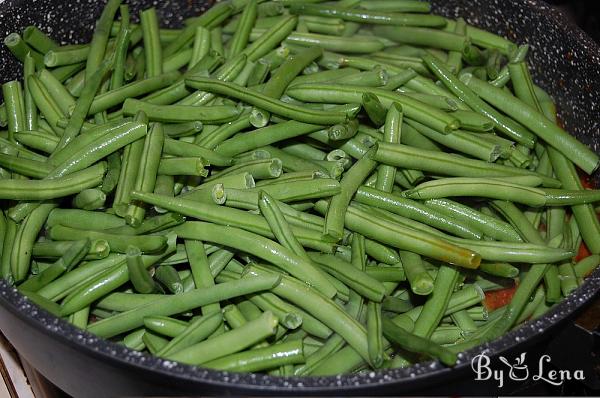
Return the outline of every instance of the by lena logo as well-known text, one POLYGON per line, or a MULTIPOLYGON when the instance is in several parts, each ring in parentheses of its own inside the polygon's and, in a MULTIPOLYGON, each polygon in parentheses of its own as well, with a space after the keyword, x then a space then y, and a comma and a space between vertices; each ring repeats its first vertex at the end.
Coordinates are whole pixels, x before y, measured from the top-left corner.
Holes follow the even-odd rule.
POLYGON ((584 381, 585 377, 582 370, 576 370, 572 372, 569 370, 559 370, 551 369, 547 366, 551 359, 549 355, 542 355, 539 360, 537 365, 537 369, 532 369, 531 375, 528 365, 525 362, 527 353, 523 353, 511 363, 507 358, 500 356, 499 359, 503 366, 491 367, 491 360, 484 352, 472 358, 471 367, 476 376, 475 381, 494 380, 498 382, 498 387, 503 388, 506 378, 515 381, 524 381, 530 378, 534 381, 543 381, 553 385, 558 386, 569 380, 575 380, 584 381))

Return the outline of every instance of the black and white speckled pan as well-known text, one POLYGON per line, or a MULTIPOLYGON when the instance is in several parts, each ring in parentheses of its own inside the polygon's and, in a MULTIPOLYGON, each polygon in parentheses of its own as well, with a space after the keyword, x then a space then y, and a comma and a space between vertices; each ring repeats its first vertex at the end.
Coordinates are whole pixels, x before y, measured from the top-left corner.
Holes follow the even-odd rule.
MULTIPOLYGON (((28 361, 62 389, 76 397, 100 397, 130 395, 203 395, 213 394, 308 395, 396 395, 419 391, 444 395, 465 393, 494 394, 495 383, 474 382, 470 367, 470 359, 482 350, 491 355, 523 351, 551 333, 553 327, 570 318, 600 290, 600 270, 596 270, 579 289, 541 318, 528 323, 497 340, 462 354, 458 365, 453 369, 448 369, 435 362, 422 363, 406 369, 388 370, 362 375, 316 378, 279 378, 260 375, 223 373, 179 364, 144 355, 78 330, 32 305, 12 288, 0 281, 0 329, 28 361)), ((536 81, 553 95, 558 104, 561 116, 568 130, 599 152, 600 148, 600 122, 598 111, 600 100, 600 49, 583 33, 539 1, 529 0, 433 0, 435 12, 454 17, 462 16, 470 23, 506 36, 516 42, 530 44, 533 71, 536 81)), ((70 42, 89 40, 93 23, 99 14, 102 2, 94 0, 0 0, 0 37, 34 23, 56 39, 70 42)), ((213 2, 192 0, 179 1, 153 1, 131 0, 133 14, 143 6, 158 5, 164 22, 176 26, 183 17, 195 15, 213 2)), ((3 48, 0 52, 0 82, 18 77, 18 65, 3 48)))

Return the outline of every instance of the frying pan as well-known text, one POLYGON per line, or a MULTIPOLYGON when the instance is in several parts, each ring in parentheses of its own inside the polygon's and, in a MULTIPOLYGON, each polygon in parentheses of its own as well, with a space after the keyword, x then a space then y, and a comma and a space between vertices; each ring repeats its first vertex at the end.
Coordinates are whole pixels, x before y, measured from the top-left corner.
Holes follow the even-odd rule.
MULTIPOLYGON (((572 294, 542 317, 527 323, 494 341, 461 354, 457 366, 449 369, 436 362, 421 363, 408 368, 333 377, 305 378, 280 378, 263 375, 220 372, 180 364, 145 355, 96 337, 78 329, 36 307, 4 282, 0 280, 0 329, 26 360, 64 391, 76 397, 100 397, 130 395, 207 395, 211 394, 260 395, 396 395, 414 392, 444 395, 463 393, 491 395, 499 392, 496 381, 474 381, 470 360, 482 351, 491 357, 525 352, 547 337, 560 324, 571 319, 600 289, 600 269, 598 269, 572 294)), ((561 118, 567 130, 599 152, 600 136, 598 109, 600 102, 600 48, 581 31, 538 0, 432 0, 434 12, 451 17, 464 17, 469 23, 506 36, 517 43, 530 43, 532 73, 537 83, 551 93, 557 102, 561 118)), ((89 41, 95 21, 104 2, 93 0, 0 0, 0 37, 34 23, 56 39, 71 43, 89 41)), ((161 1, 129 0, 133 16, 142 8, 156 5, 163 22, 176 27, 184 17, 196 15, 211 5, 212 1, 161 1)), ((21 72, 17 63, 3 47, 0 51, 0 78, 2 82, 17 78, 21 72)))

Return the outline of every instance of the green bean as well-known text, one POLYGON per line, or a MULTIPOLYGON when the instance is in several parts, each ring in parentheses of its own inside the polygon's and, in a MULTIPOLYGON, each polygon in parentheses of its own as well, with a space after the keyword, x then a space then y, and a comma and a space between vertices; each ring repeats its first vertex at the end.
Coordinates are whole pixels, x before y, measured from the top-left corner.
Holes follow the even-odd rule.
POLYGON ((267 289, 279 283, 279 276, 268 276, 246 280, 223 283, 210 288, 194 290, 174 296, 164 296, 141 307, 127 311, 105 320, 93 324, 88 327, 89 331, 99 336, 109 337, 142 325, 144 317, 151 315, 170 315, 187 311, 193 308, 246 294, 267 289))
MULTIPOLYGON (((535 207, 543 206, 548 202, 544 193, 541 189, 529 187, 524 185, 508 183, 502 180, 490 178, 489 179, 479 178, 447 178, 423 183, 416 187, 403 193, 407 197, 411 199, 428 199, 443 198, 455 196, 476 196, 504 200, 509 200, 535 207)), ((518 179, 518 177, 513 177, 513 179, 518 179)))
POLYGON ((418 149, 405 145, 392 144, 377 142, 377 149, 374 154, 374 159, 380 162, 399 167, 414 169, 419 169, 429 172, 462 177, 477 178, 483 177, 488 178, 512 177, 518 179, 522 176, 540 178, 544 186, 554 187, 558 187, 560 183, 556 180, 528 170, 511 167, 498 164, 493 164, 479 160, 463 158, 450 154, 434 151, 429 151, 422 149, 418 149))
POLYGON ((120 5, 121 1, 119 0, 109 0, 102 12, 100 18, 96 24, 90 45, 89 53, 86 64, 86 81, 90 79, 97 71, 105 58, 107 45, 110 34, 111 25, 112 25, 114 17, 120 5))
MULTIPOLYGON (((600 223, 599 223, 592 205, 580 205, 572 206, 572 211, 581 232, 581 236, 591 252, 595 254, 600 252, 600 235, 597 234, 600 230, 600 223)), ((547 151, 554 170, 564 189, 579 190, 583 189, 577 172, 572 162, 568 161, 565 157, 556 150, 548 146, 547 151)))
POLYGON ((193 136, 202 131, 203 127, 202 122, 196 121, 190 121, 192 122, 178 123, 164 124, 163 127, 166 135, 170 137, 176 138, 193 136))
POLYGON ((390 265, 394 265, 400 263, 400 257, 396 251, 371 239, 365 239, 365 248, 368 255, 377 261, 390 265))
POLYGON ((220 143, 244 129, 250 126, 250 114, 244 113, 233 121, 222 125, 209 133, 206 128, 202 133, 196 136, 194 143, 202 146, 208 149, 213 149, 220 143))
POLYGON ((312 261, 318 264, 327 272, 369 300, 376 302, 382 302, 385 291, 385 288, 381 283, 364 272, 356 269, 346 262, 332 255, 310 252, 308 255, 312 261))
POLYGON ((493 162, 497 160, 502 153, 502 149, 499 144, 491 140, 481 139, 480 134, 472 134, 466 131, 460 130, 456 130, 449 134, 441 134, 422 124, 411 120, 406 122, 420 133, 434 141, 447 147, 487 162, 493 162))
POLYGON ((142 80, 130 83, 121 87, 96 96, 93 101, 89 109, 88 114, 94 114, 111 108, 124 102, 127 98, 136 97, 169 86, 179 80, 181 76, 179 72, 175 71, 152 77, 142 80))
POLYGON ((555 124, 551 122, 534 108, 502 90, 487 84, 471 76, 465 75, 462 80, 466 85, 476 91, 477 94, 490 103, 527 127, 550 145, 555 148, 589 174, 596 169, 600 160, 596 154, 592 152, 589 148, 570 135, 555 124))
MULTIPOLYGON (((61 257, 66 250, 74 244, 68 241, 43 241, 41 242, 37 242, 33 245, 32 252, 32 257, 53 258, 61 257)), ((109 243, 104 240, 96 240, 91 242, 89 249, 84 258, 87 260, 97 260, 105 258, 109 255, 110 251, 109 243)))
POLYGON ((125 69, 128 49, 131 43, 131 38, 133 29, 130 26, 130 20, 129 9, 127 5, 120 5, 120 26, 116 38, 114 51, 115 57, 114 68, 111 75, 110 88, 112 90, 122 87, 125 76, 125 69))
MULTIPOLYGON (((402 106, 395 102, 389 109, 387 113, 384 129, 384 142, 392 144, 399 144, 401 140, 401 134, 403 115, 403 111, 402 106)), ((396 169, 394 166, 384 165, 380 165, 377 174, 376 189, 386 192, 391 192, 395 181, 396 169)))
POLYGON ((337 241, 341 239, 343 235, 344 214, 349 203, 353 195, 364 180, 376 167, 376 163, 370 159, 369 153, 367 153, 345 174, 340 183, 341 187, 341 192, 337 195, 333 196, 325 218, 325 224, 323 232, 324 237, 333 241, 337 241))
POLYGON ((268 29, 250 45, 243 50, 241 53, 247 55, 250 61, 256 61, 280 44, 284 39, 290 35, 297 23, 297 18, 290 16, 283 19, 268 29))
POLYGON ((153 7, 140 12, 140 16, 141 28, 143 37, 145 60, 147 75, 150 78, 158 76, 162 73, 162 48, 160 42, 158 21, 155 8, 153 7))
POLYGON ((220 27, 215 27, 210 30, 209 34, 210 46, 212 50, 221 55, 225 55, 225 51, 224 49, 222 35, 222 31, 220 27))
POLYGON ((25 279, 29 271, 31 260, 32 247, 50 212, 57 205, 53 203, 45 203, 33 210, 18 227, 14 238, 13 247, 10 258, 11 273, 14 281, 19 282, 25 279))
MULTIPOLYGON (((161 158, 160 157, 163 149, 164 137, 164 132, 161 124, 155 122, 151 127, 144 141, 144 146, 141 154, 135 183, 133 188, 137 191, 146 192, 153 192, 157 174, 160 167, 161 158)), ((126 223, 134 227, 138 226, 144 218, 145 212, 145 208, 135 203, 130 203, 124 216, 126 223)))
POLYGON ((280 159, 276 158, 272 159, 262 159, 256 160, 234 165, 215 174, 207 178, 205 182, 214 181, 223 177, 246 172, 252 175, 254 179, 263 179, 276 178, 280 176, 282 171, 282 164, 280 159))
POLYGON ((593 254, 583 259, 578 262, 573 266, 575 274, 578 278, 583 278, 593 271, 600 262, 600 256, 597 254, 593 254))
POLYGON ((468 45, 468 41, 467 37, 452 33, 434 29, 419 27, 397 26, 377 26, 373 30, 376 35, 401 43, 431 47, 452 51, 462 51, 468 45))
POLYGON ((388 296, 383 300, 382 305, 382 310, 397 313, 405 313, 413 308, 413 304, 408 300, 390 296, 388 296))
POLYGON ((156 355, 168 342, 168 340, 160 336, 154 334, 148 331, 146 331, 142 337, 142 340, 146 348, 152 355, 156 355))
POLYGON ((293 97, 305 101, 332 102, 336 103, 361 102, 362 95, 366 92, 370 92, 378 96, 384 106, 390 107, 393 102, 397 102, 402 105, 405 115, 422 123, 425 124, 438 131, 449 132, 459 127, 458 120, 455 119, 434 108, 419 101, 398 93, 389 92, 387 90, 348 85, 324 84, 304 84, 302 85, 296 85, 288 89, 287 93, 293 97))
POLYGON ((536 227, 532 225, 523 213, 511 202, 501 201, 496 200, 491 203, 494 210, 501 214, 515 229, 521 236, 524 240, 533 243, 542 245, 545 244, 536 227))
POLYGON ((281 325, 288 329, 297 329, 303 322, 303 318, 297 313, 293 307, 288 305, 276 296, 271 293, 262 293, 250 297, 249 300, 262 310, 265 312, 272 312, 278 319, 281 325))
POLYGON ((140 351, 144 350, 146 347, 143 341, 143 337, 146 332, 147 331, 143 328, 137 330, 130 333, 124 337, 122 343, 127 347, 133 350, 140 351))
POLYGON ((20 292, 32 302, 41 308, 47 311, 54 316, 59 317, 60 315, 60 306, 57 304, 45 298, 34 292, 25 291, 20 292))
POLYGON ((432 15, 422 15, 410 14, 390 13, 367 10, 358 10, 338 8, 329 6, 324 6, 304 4, 290 6, 290 12, 294 14, 313 15, 327 17, 340 18, 346 21, 357 22, 369 24, 391 25, 398 26, 419 26, 442 27, 447 24, 443 17, 432 15))
POLYGON ((175 176, 179 175, 202 176, 207 176, 209 171, 204 168, 209 164, 203 158, 195 157, 175 157, 177 158, 168 157, 166 158, 161 158, 158 169, 158 175, 166 175, 175 176))
POLYGON ((70 271, 74 267, 82 260, 89 251, 91 246, 90 241, 87 239, 72 243, 64 253, 57 261, 40 273, 33 277, 28 279, 19 285, 19 289, 27 291, 36 292, 66 272, 70 271))
MULTIPOLYGON (((107 295, 98 302, 98 307, 108 311, 115 311, 120 312, 125 311, 142 306, 148 303, 156 300, 162 296, 159 294, 126 293, 116 292, 107 295)), ((164 334, 170 336, 170 334, 178 325, 169 324, 163 327, 167 329, 164 334)), ((184 326, 187 325, 187 322, 182 322, 184 326)), ((156 332, 163 334, 160 329, 156 332)))
POLYGON ((0 127, 5 127, 7 124, 7 118, 6 107, 4 103, 0 104, 0 127))
MULTIPOLYGON (((214 280, 210 270, 207 256, 202 242, 195 240, 185 240, 185 248, 188 257, 194 283, 196 288, 214 286, 214 280)), ((218 303, 203 306, 202 311, 204 315, 220 311, 220 307, 218 303)))
POLYGON ((25 58, 28 53, 35 59, 36 68, 43 68, 43 55, 31 48, 22 38, 18 33, 11 33, 6 36, 4 40, 4 44, 9 50, 19 61, 23 62, 25 58))
POLYGON ((221 244, 244 251, 271 262, 285 271, 314 286, 330 298, 335 294, 336 290, 324 276, 323 272, 305 259, 295 254, 290 250, 266 238, 240 229, 201 222, 189 222, 173 229, 182 237, 188 239, 196 239, 221 244))
MULTIPOLYGON (((154 332, 170 337, 175 337, 183 332, 188 325, 188 323, 184 321, 178 320, 174 318, 162 316, 149 316, 144 318, 143 323, 144 323, 144 327, 154 332)), ((111 294, 104 299, 99 302, 99 305, 104 302, 108 300, 111 296, 111 294)))
POLYGON ((409 0, 361 0, 359 4, 360 8, 371 10, 393 12, 405 12, 428 13, 431 9, 431 5, 429 2, 409 0))
POLYGON ((125 147, 123 155, 121 171, 115 194, 113 204, 116 214, 123 217, 129 204, 129 196, 135 185, 144 146, 144 140, 138 139, 125 147))
POLYGON ((484 262, 479 266, 481 271, 491 275, 498 276, 506 278, 516 278, 519 274, 519 269, 507 263, 488 263, 484 262))
POLYGON ((44 65, 48 67, 54 67, 74 64, 87 60, 90 49, 89 45, 67 45, 65 46, 61 46, 48 51, 44 56, 44 65))
MULTIPOLYGON (((161 196, 152 194, 144 194, 136 192, 132 195, 136 200, 141 200, 147 203, 159 206, 165 209, 199 219, 216 223, 240 227, 267 237, 273 237, 269 227, 264 218, 243 211, 215 205, 209 205, 194 201, 177 198, 172 198, 166 201, 161 196)), ((320 235, 319 232, 311 231, 305 228, 292 226, 293 231, 303 245, 309 247, 325 252, 332 252, 333 246, 319 240, 320 235)))
POLYGON ((457 358, 453 352, 442 346, 437 344, 433 344, 429 339, 424 338, 416 333, 410 333, 399 327, 391 320, 384 317, 382 320, 383 328, 383 332, 386 337, 402 347, 403 349, 414 352, 422 352, 439 359, 443 363, 449 366, 453 366, 456 362, 457 358))
POLYGON ((28 78, 35 74, 35 63, 32 57, 29 54, 25 56, 23 63, 24 107, 25 129, 30 131, 38 129, 37 117, 38 119, 38 111, 33 98, 32 94, 29 89, 28 78))
MULTIPOLYGON (((397 248, 410 251, 433 258, 470 268, 477 268, 480 262, 480 255, 467 249, 460 248, 435 236, 405 227, 381 218, 375 218, 370 214, 351 205, 345 214, 345 224, 347 228, 356 232, 360 233, 366 237, 397 248), (396 232, 392 233, 384 233, 385 230, 396 232)), ((326 203, 322 202, 318 202, 315 207, 317 211, 324 213, 326 203)))
POLYGON ((101 274, 117 264, 124 264, 126 256, 122 255, 111 254, 103 260, 91 261, 84 264, 59 278, 38 291, 39 294, 53 301, 56 301, 66 296, 83 284, 101 274))
POLYGON ((551 264, 544 275, 544 285, 546 293, 546 301, 550 303, 555 303, 561 301, 561 279, 560 279, 558 266, 551 264))
POLYGON ((287 104, 281 101, 273 99, 263 95, 227 82, 222 82, 215 79, 211 79, 197 77, 186 80, 186 84, 192 87, 209 91, 218 94, 230 96, 266 110, 270 112, 302 122, 309 123, 319 123, 324 124, 344 122, 349 117, 355 115, 342 112, 313 110, 306 109, 293 105, 287 104))
POLYGON ((522 279, 511 301, 502 315, 494 325, 494 327, 487 330, 479 337, 475 339, 468 339, 466 343, 470 345, 477 344, 482 341, 487 341, 503 334, 516 322, 530 298, 534 290, 537 286, 548 268, 548 264, 534 264, 522 279))
POLYGON ((87 327, 90 314, 90 307, 86 307, 79 311, 70 315, 69 318, 69 322, 74 326, 78 328, 83 330, 87 327))
POLYGON ((168 229, 185 222, 185 217, 175 213, 167 213, 151 217, 146 218, 139 226, 135 227, 124 225, 112 228, 104 229, 104 232, 115 234, 130 235, 140 235, 150 233, 154 233, 168 229))
POLYGON ((405 251, 400 251, 400 256, 404 271, 411 287, 412 292, 419 295, 429 295, 433 291, 434 281, 424 268, 421 258, 418 254, 405 251))
POLYGON ((23 39, 32 47, 36 50, 43 54, 47 53, 49 51, 54 48, 58 47, 58 44, 35 26, 27 26, 23 31, 23 39))
POLYGON ((165 138, 164 142, 163 151, 166 154, 182 157, 196 157, 204 159, 214 166, 229 166, 232 162, 231 158, 209 150, 202 146, 169 138, 165 138))
POLYGON ((481 47, 499 50, 502 54, 507 55, 513 54, 517 49, 515 44, 506 39, 495 34, 475 27, 471 25, 467 25, 467 35, 474 44, 481 47))
POLYGON ((13 247, 5 246, 5 239, 7 244, 7 245, 11 245, 10 244, 14 237, 15 224, 9 220, 6 219, 4 212, 0 212, 0 256, 4 256, 5 254, 9 257, 5 260, 2 259, 5 257, 0 257, 0 278, 5 279, 6 283, 12 284, 10 280, 11 279, 10 262, 10 252, 13 247), (5 263, 7 268, 6 273, 4 269, 5 263))
POLYGON ((386 117, 386 112, 378 97, 372 93, 367 92, 362 95, 362 104, 369 117, 373 124, 377 126, 381 126, 385 123, 386 117))
POLYGON ((476 226, 468 225, 440 212, 420 203, 403 197, 385 193, 366 187, 360 187, 354 199, 361 203, 387 210, 400 215, 426 224, 461 237, 469 239, 481 239, 482 235, 481 231, 476 226))
POLYGON ((24 100, 21 83, 18 81, 10 81, 2 85, 2 92, 4 97, 6 110, 7 112, 9 140, 14 142, 14 134, 20 131, 24 131, 26 127, 25 109, 24 100))
POLYGON ((57 225, 62 225, 72 227, 80 226, 84 223, 87 223, 96 229, 100 230, 105 229, 116 228, 125 225, 124 220, 114 215, 106 213, 95 212, 73 209, 65 209, 55 208, 49 215, 46 222, 47 227, 51 227, 57 225))
POLYGON ((40 180, 0 180, 0 198, 5 199, 28 200, 42 200, 58 198, 77 193, 84 189, 96 187, 101 183, 106 169, 106 164, 102 162, 95 165, 74 173, 57 178, 40 180))
POLYGON ((197 26, 194 35, 191 58, 188 65, 188 70, 199 64, 198 63, 205 57, 208 55, 211 49, 210 32, 206 27, 202 26, 197 26))
MULTIPOLYGON (((460 72, 463 67, 462 57, 464 49, 461 51, 449 51, 448 56, 447 64, 450 70, 456 74, 460 72)), ((462 18, 457 18, 453 32, 459 35, 466 36, 466 21, 462 18)))
MULTIPOLYGON (((313 48, 304 50, 294 55, 289 56, 283 64, 278 69, 262 89, 262 94, 275 99, 279 99, 287 87, 302 70, 313 61, 322 55, 322 50, 319 48, 313 48)), ((254 109, 250 120, 253 125, 257 127, 264 127, 268 122, 270 116, 266 111, 259 109, 254 109)))
POLYGON ((53 154, 59 153, 71 141, 78 135, 85 120, 94 97, 100 86, 104 77, 109 71, 113 62, 112 58, 99 65, 96 71, 88 77, 86 79, 84 87, 72 111, 67 125, 55 152, 53 154))
POLYGON ((177 52, 190 43, 193 39, 197 26, 203 26, 209 29, 220 24, 232 14, 234 8, 228 3, 221 3, 211 8, 206 12, 184 28, 175 39, 166 46, 163 52, 163 56, 168 56, 177 52))
POLYGON ((359 124, 357 119, 353 119, 349 121, 341 124, 336 124, 330 127, 328 130, 329 139, 333 141, 337 141, 349 139, 355 136, 358 131, 358 124, 359 124))
POLYGON ((533 147, 536 137, 522 126, 500 113, 484 102, 462 81, 452 75, 442 63, 428 55, 424 55, 423 60, 431 70, 444 84, 448 89, 478 113, 490 119, 494 124, 497 129, 519 143, 529 147, 533 147))
POLYGON ((259 148, 265 145, 269 145, 282 140, 308 134, 320 130, 323 126, 312 124, 303 123, 295 121, 289 121, 269 126, 247 133, 235 136, 223 142, 216 147, 216 152, 226 156, 232 156, 254 149, 259 148))
POLYGON ((157 268, 154 275, 157 280, 164 286, 173 294, 178 294, 183 293, 184 289, 182 281, 178 273, 174 267, 170 265, 162 265, 157 268))
POLYGON ((11 268, 11 259, 17 231, 17 224, 12 219, 8 218, 4 219, 4 213, 2 216, 2 221, 4 221, 3 230, 2 255, 0 259, 0 276, 8 283, 12 285, 15 281, 11 268))
POLYGON ((214 193, 217 189, 220 193, 220 199, 217 203, 225 201, 224 193, 224 189, 227 188, 243 189, 250 188, 255 186, 254 180, 251 174, 247 173, 240 173, 238 174, 234 174, 213 180, 213 181, 199 186, 181 195, 181 199, 189 199, 210 204, 213 200, 219 199, 214 193), (218 185, 222 185, 222 189, 218 185))
POLYGON ((495 218, 486 215, 474 209, 456 202, 446 199, 434 199, 425 201, 426 206, 439 212, 447 216, 455 218, 463 223, 467 223, 472 224, 474 228, 479 229, 487 235, 495 239, 512 242, 518 242, 522 241, 520 236, 511 225, 495 218))
POLYGON ((205 367, 229 371, 244 372, 252 372, 270 369, 279 366, 304 362, 304 348, 301 340, 282 343, 267 347, 255 349, 226 356, 203 364, 205 367))
POLYGON ((249 40, 250 33, 255 23, 257 17, 258 5, 257 1, 249 1, 246 5, 234 34, 229 45, 228 52, 228 57, 234 56, 242 52, 247 45, 249 40))
POLYGON ((367 322, 368 346, 370 361, 374 366, 379 367, 383 364, 384 358, 384 351, 382 323, 382 309, 381 304, 370 301, 367 306, 367 322))
POLYGON ((418 336, 423 337, 430 338, 434 330, 439 323, 448 305, 450 297, 458 278, 458 272, 453 268, 445 266, 441 266, 438 271, 430 297, 423 307, 423 310, 415 322, 415 326, 413 333, 418 336))
MULTIPOLYGON (((319 292, 304 284, 290 277, 281 275, 280 283, 271 289, 273 293, 295 304, 314 316, 334 331, 342 336, 350 345, 358 350, 363 358, 368 361, 368 357, 367 338, 365 329, 332 301, 319 292)), ((246 276, 250 279, 270 274, 270 272, 253 265, 248 270, 246 276)))
MULTIPOLYGON (((336 19, 331 20, 340 22, 337 24, 323 24, 317 21, 309 20, 307 16, 301 16, 299 19, 298 25, 295 32, 304 33, 317 33, 336 36, 343 36, 343 32, 345 31, 345 24, 343 21, 336 19), (306 29, 302 30, 299 28, 306 25, 306 29)), ((314 18, 320 18, 318 17, 311 17, 314 18)))
POLYGON ((106 232, 80 229, 62 226, 63 225, 55 225, 49 229, 49 236, 55 240, 78 240, 82 238, 88 238, 92 240, 106 240, 113 251, 123 253, 127 252, 127 246, 132 245, 137 247, 144 252, 157 252, 163 250, 166 246, 166 238, 163 236, 139 236, 111 234, 106 232))
POLYGON ((165 357, 194 345, 204 340, 212 334, 222 323, 222 316, 220 310, 195 319, 188 324, 184 329, 167 344, 162 349, 157 352, 157 356, 165 357))
POLYGON ((187 49, 179 53, 174 54, 164 59, 162 63, 162 72, 167 73, 177 71, 189 63, 193 54, 192 53, 193 49, 187 49))
POLYGON ((230 250, 224 249, 220 249, 208 257, 209 267, 211 271, 211 275, 214 277, 218 276, 231 261, 235 253, 235 252, 230 250))
POLYGON ((85 189, 78 193, 74 198, 72 203, 74 207, 79 208, 85 210, 96 210, 104 206, 106 199, 106 194, 98 189, 85 189))
POLYGON ((200 121, 204 123, 222 123, 233 120, 239 116, 240 112, 237 108, 230 106, 215 106, 199 108, 193 106, 181 105, 155 105, 150 103, 128 98, 123 102, 123 111, 125 115, 133 115, 140 111, 146 112, 150 120, 164 122, 177 122, 200 121))
POLYGON ((186 363, 199 364, 223 357, 243 350, 257 343, 275 333, 278 324, 277 319, 272 313, 266 312, 257 319, 250 321, 241 327, 212 338, 203 342, 198 343, 177 352, 167 355, 168 359, 186 363))
POLYGON ((461 110, 457 110, 451 113, 455 117, 459 120, 462 128, 466 130, 478 132, 484 132, 491 131, 494 126, 490 119, 477 113, 471 111, 461 110))
POLYGON ((561 263, 558 267, 560 282, 561 289, 563 296, 567 296, 578 287, 577 278, 573 268, 573 265, 569 262, 565 263, 561 263))
POLYGON ((53 168, 52 166, 47 163, 11 155, 0 154, 0 166, 6 169, 23 176, 38 178, 45 178, 53 168))
POLYGON ((295 254, 308 260, 309 258, 302 246, 295 237, 278 204, 270 195, 263 191, 258 194, 258 206, 262 214, 266 219, 273 234, 281 245, 292 251, 295 254))

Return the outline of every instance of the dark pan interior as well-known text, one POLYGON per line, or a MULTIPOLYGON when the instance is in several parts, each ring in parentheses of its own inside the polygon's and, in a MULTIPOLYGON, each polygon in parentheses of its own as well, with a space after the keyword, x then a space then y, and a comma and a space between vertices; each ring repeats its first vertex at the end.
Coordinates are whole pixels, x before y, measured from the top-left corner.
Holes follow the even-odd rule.
MULTIPOLYGON (((433 362, 421 363, 410 368, 389 370, 359 375, 318 378, 279 378, 260 375, 224 373, 174 363, 138 353, 83 332, 33 306, 12 288, 0 280, 0 303, 4 309, 17 316, 31 327, 41 329, 58 343, 73 346, 92 360, 102 360, 119 371, 154 378, 175 391, 184 384, 189 392, 194 383, 201 383, 233 393, 246 393, 254 390, 264 393, 292 393, 305 394, 309 392, 340 394, 351 392, 356 394, 401 392, 431 383, 441 383, 455 377, 458 371, 466 371, 473 356, 483 350, 491 354, 497 354, 536 339, 555 325, 571 316, 600 290, 600 270, 596 270, 579 289, 541 318, 528 323, 495 341, 462 354, 456 368, 451 370, 433 362), (392 386, 395 390, 382 390, 392 386)), ((600 136, 598 109, 600 98, 600 49, 588 37, 543 3, 533 0, 433 0, 435 12, 454 17, 461 16, 474 25, 505 35, 517 43, 529 43, 532 49, 530 58, 535 80, 552 94, 558 105, 561 117, 567 129, 599 152, 600 136)), ((0 5, 0 35, 19 30, 30 24, 35 24, 58 40, 71 43, 89 40, 93 23, 101 10, 101 2, 82 0, 75 2, 60 0, 42 0, 14 1, 8 0, 0 5)), ((156 4, 165 24, 176 27, 183 17, 196 15, 213 1, 165 1, 157 2, 133 0, 129 2, 134 16, 141 8, 156 4)), ((4 82, 20 75, 19 66, 3 47, 0 51, 0 81, 4 82)))

